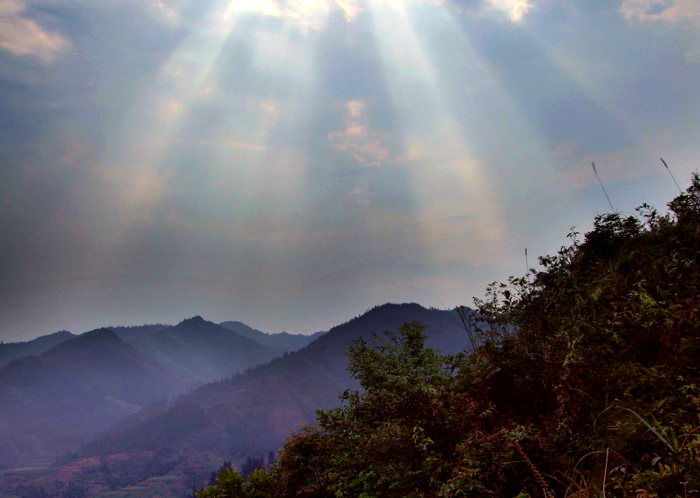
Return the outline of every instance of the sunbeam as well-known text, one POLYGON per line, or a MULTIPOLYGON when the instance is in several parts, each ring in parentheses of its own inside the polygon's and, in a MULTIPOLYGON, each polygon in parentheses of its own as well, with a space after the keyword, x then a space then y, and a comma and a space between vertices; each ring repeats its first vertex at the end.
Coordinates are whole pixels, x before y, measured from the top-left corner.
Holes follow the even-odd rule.
POLYGON ((552 183, 551 170, 555 161, 547 157, 544 164, 532 164, 530 150, 542 147, 542 141, 502 87, 498 74, 473 48, 463 26, 459 25, 450 5, 369 2, 382 57, 384 76, 394 104, 401 114, 401 130, 406 149, 402 165, 409 168, 416 199, 420 209, 422 236, 432 255, 431 264, 438 268, 446 268, 465 258, 475 265, 489 265, 507 259, 514 247, 506 234, 517 227, 508 226, 505 198, 517 183, 525 198, 532 190, 552 183), (507 130, 523 147, 522 157, 517 159, 501 158, 488 164, 480 157, 493 154, 492 147, 502 147, 497 144, 487 145, 482 142, 483 130, 495 126, 507 130), (476 111, 486 94, 498 105, 487 113, 476 111), (439 53, 448 45, 459 59, 447 59, 439 53), (430 240, 441 240, 440 244, 429 244, 430 240), (509 174, 516 167, 519 175, 509 174), (506 122, 499 116, 508 116, 506 122))
POLYGON ((657 159, 667 160, 681 188, 695 167, 698 144, 698 15, 692 1, 555 2, 540 0, 204 0, 0 0, 0 190, 2 194, 0 308, 16 310, 2 324, 17 331, 22 323, 66 327, 104 326, 101 317, 131 314, 131 323, 152 320, 181 320, 183 309, 195 314, 214 309, 220 319, 252 319, 262 326, 307 332, 381 302, 400 300, 442 305, 463 304, 483 291, 483 283, 521 271, 524 246, 533 256, 557 250, 571 225, 583 226, 608 207, 589 168, 594 160, 615 208, 625 213, 643 202, 660 202, 678 191, 657 159))

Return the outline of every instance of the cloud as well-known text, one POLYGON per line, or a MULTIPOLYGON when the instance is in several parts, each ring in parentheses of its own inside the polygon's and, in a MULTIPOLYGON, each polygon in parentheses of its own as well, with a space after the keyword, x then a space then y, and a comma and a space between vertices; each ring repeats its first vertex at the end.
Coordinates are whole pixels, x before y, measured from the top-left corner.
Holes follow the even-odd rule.
POLYGON ((348 116, 344 130, 327 134, 332 148, 350 156, 362 165, 378 167, 386 163, 390 156, 390 150, 384 143, 379 133, 373 131, 368 128, 367 117, 365 111, 365 103, 361 101, 351 101, 346 104, 348 116))
POLYGON ((515 22, 520 21, 533 7, 532 3, 528 0, 487 0, 491 5, 491 6, 508 14, 511 20, 515 22))
POLYGON ((326 18, 331 11, 335 9, 340 10, 347 21, 354 21, 360 10, 357 0, 251 0, 243 3, 237 8, 243 11, 281 19, 304 32, 322 30, 325 24, 326 18))
POLYGON ((24 11, 26 8, 24 4, 19 0, 2 0, 0 3, 0 15, 6 15, 15 14, 24 11))
POLYGON ((55 61, 61 52, 65 51, 70 45, 69 41, 59 34, 44 30, 35 20, 21 16, 26 10, 26 6, 19 0, 0 0, 0 48, 16 56, 32 56, 47 64, 55 61))
POLYGON ((160 0, 149 0, 147 3, 164 22, 179 26, 182 22, 182 19, 181 15, 174 6, 169 5, 171 2, 160 0))
POLYGON ((620 10, 627 20, 631 21, 648 22, 660 21, 672 24, 690 24, 700 28, 700 7, 697 0, 623 0, 620 10))
POLYGON ((587 223, 606 205, 589 165, 594 160, 617 209, 640 204, 626 190, 647 198, 661 184, 666 200, 675 188, 657 159, 664 156, 680 182, 696 167, 700 67, 682 58, 696 44, 693 2, 574 0, 325 0, 0 0, 0 163, 0 233, 8 235, 0 246, 0 310, 18 310, 0 317, 3 332, 25 323, 27 335, 66 327, 81 331, 92 324, 176 321, 189 313, 220 320, 235 318, 279 330, 314 331, 387 300, 415 300, 430 305, 465 302, 484 291, 482 284, 522 269, 522 248, 534 255, 555 251, 571 226, 587 223), (46 317, 39 330, 28 317, 46 317))
POLYGON ((110 168, 105 171, 105 180, 114 186, 117 192, 120 203, 125 211, 138 210, 139 216, 148 216, 148 209, 160 203, 171 191, 170 182, 174 175, 173 171, 159 172, 146 169, 130 171, 124 168, 110 168))

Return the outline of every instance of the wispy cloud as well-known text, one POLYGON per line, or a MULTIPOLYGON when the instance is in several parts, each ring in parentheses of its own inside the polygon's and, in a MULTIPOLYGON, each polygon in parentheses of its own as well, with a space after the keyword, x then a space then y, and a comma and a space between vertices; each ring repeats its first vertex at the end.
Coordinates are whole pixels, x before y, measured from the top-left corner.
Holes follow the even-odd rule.
POLYGON ((61 35, 42 28, 36 21, 25 16, 26 5, 19 0, 0 0, 0 48, 16 56, 31 56, 47 64, 55 61, 61 53, 70 47, 70 42, 61 35))
POLYGON ((334 9, 339 9, 348 21, 352 21, 357 15, 360 10, 357 0, 250 0, 248 1, 240 2, 237 8, 243 11, 280 19, 287 23, 304 31, 317 31, 323 28, 327 15, 334 9))
POLYGON ((620 10, 628 20, 651 22, 662 22, 674 24, 691 24, 700 28, 700 6, 696 0, 623 0, 620 10))
POLYGON ((380 134, 370 129, 365 112, 365 103, 361 101, 351 101, 346 104, 347 110, 347 117, 345 121, 345 129, 341 131, 335 131, 327 135, 331 143, 331 147, 350 156, 362 165, 378 167, 386 164, 390 157, 390 149, 384 144, 380 134))

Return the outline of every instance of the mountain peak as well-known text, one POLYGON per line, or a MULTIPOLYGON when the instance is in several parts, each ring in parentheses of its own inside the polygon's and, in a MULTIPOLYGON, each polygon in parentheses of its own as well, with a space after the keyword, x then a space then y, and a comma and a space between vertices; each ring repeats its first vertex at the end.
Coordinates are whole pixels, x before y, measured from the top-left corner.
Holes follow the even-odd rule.
POLYGON ((190 318, 186 319, 185 319, 178 324, 179 325, 189 325, 206 324, 211 323, 213 322, 209 322, 199 315, 196 315, 190 318))
POLYGON ((100 328, 79 335, 73 338, 62 342, 44 353, 43 356, 55 358, 59 356, 75 354, 82 352, 90 351, 94 352, 99 351, 133 350, 133 348, 125 343, 112 331, 106 328, 100 328))
POLYGON ((106 328, 100 328, 87 332, 83 333, 71 340, 74 344, 83 343, 109 342, 120 343, 123 341, 112 331, 106 328))
POLYGON ((399 303, 388 302, 383 304, 375 306, 368 311, 375 311, 398 310, 400 309, 403 310, 411 309, 416 310, 425 310, 426 308, 420 304, 415 302, 407 303, 409 302, 399 303))

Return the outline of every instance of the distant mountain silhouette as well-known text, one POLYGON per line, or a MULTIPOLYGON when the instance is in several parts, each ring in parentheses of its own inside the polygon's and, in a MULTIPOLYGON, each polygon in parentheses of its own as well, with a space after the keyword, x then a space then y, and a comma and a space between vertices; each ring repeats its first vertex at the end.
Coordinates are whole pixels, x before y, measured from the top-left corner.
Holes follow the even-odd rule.
POLYGON ((0 344, 0 366, 1 366, 15 359, 27 356, 36 356, 41 354, 60 343, 75 337, 72 333, 64 330, 48 335, 42 336, 31 341, 11 343, 0 344))
POLYGON ((146 324, 148 325, 130 326, 111 326, 105 327, 112 331, 126 343, 131 343, 132 339, 156 333, 167 328, 172 327, 172 325, 158 324, 146 324))
MULTIPOLYGON (((78 336, 63 331, 26 342, 0 345, 0 399, 0 468, 37 463, 47 463, 60 454, 76 450, 80 444, 111 424, 149 405, 212 381, 219 380, 268 361, 295 347, 294 340, 298 337, 285 334, 279 336, 285 340, 276 347, 267 346, 224 327, 195 316, 174 326, 162 324, 98 329, 78 336)), ((254 329, 235 321, 237 329, 248 331, 254 329)), ((263 338, 268 335, 256 330, 263 338)))
POLYGON ((136 349, 128 345, 108 329, 98 329, 60 343, 39 356, 32 356, 16 359, 0 368, 0 467, 47 463, 60 454, 73 450, 84 440, 94 435, 119 419, 136 412, 143 407, 183 391, 191 385, 166 372, 154 361, 141 355, 136 349))
POLYGON ((227 321, 219 324, 225 328, 234 331, 240 335, 251 339, 267 347, 276 351, 281 355, 285 352, 290 352, 298 350, 306 346, 326 332, 317 332, 311 335, 295 334, 291 334, 284 332, 273 334, 269 334, 250 327, 242 322, 234 321, 227 321))
POLYGON ((427 344, 450 354, 467 348, 467 337, 456 312, 424 308, 416 304, 387 304, 373 309, 360 317, 332 329, 298 352, 288 354, 225 381, 208 384, 170 404, 165 404, 120 422, 83 446, 82 456, 106 455, 124 452, 162 451, 165 445, 172 452, 182 456, 203 453, 219 455, 223 459, 243 458, 249 455, 262 455, 279 448, 287 436, 303 424, 314 422, 316 409, 337 406, 339 392, 359 386, 346 370, 347 360, 345 353, 354 340, 361 336, 371 342, 373 333, 396 329, 408 321, 417 320, 426 325, 427 344), (150 437, 155 427, 159 428, 159 438, 150 437), (173 426, 173 431, 163 429, 173 426))
POLYGON ((138 330, 119 329, 115 331, 142 353, 154 359, 170 372, 174 374, 201 384, 229 377, 248 368, 265 363, 282 353, 277 349, 270 348, 227 328, 205 320, 199 315, 181 322, 175 326, 155 326, 151 329, 143 328, 138 330))

